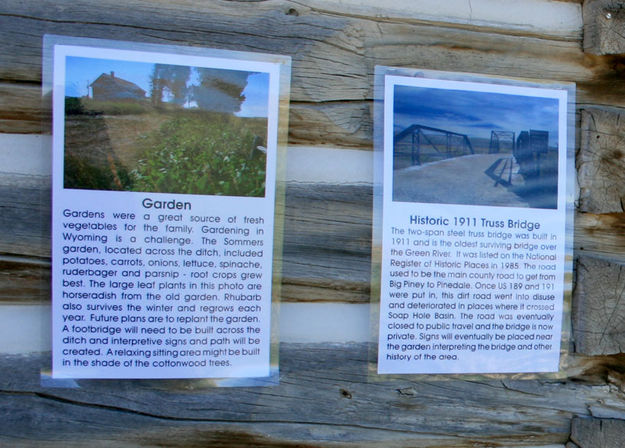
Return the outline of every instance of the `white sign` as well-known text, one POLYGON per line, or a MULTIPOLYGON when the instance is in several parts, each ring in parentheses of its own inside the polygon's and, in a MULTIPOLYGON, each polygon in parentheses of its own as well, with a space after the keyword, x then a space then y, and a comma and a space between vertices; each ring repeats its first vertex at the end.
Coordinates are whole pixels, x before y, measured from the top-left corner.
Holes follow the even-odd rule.
POLYGON ((529 86, 390 75, 384 77, 384 131, 380 301, 378 373, 385 374, 549 372, 558 371, 566 268, 565 229, 567 214, 567 90, 529 86))
POLYGON ((140 50, 83 45, 58 44, 53 47, 53 377, 58 378, 138 378, 261 377, 270 375, 273 237, 281 69, 289 59, 276 57, 270 60, 254 55, 206 50, 208 55, 182 54, 137 46, 140 50))

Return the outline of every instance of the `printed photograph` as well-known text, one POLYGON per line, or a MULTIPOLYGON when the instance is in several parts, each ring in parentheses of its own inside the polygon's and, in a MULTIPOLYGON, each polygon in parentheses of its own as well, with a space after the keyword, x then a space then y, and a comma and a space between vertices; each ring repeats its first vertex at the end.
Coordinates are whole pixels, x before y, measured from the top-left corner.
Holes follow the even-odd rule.
POLYGON ((558 99, 512 94, 401 85, 395 85, 393 102, 393 201, 556 209, 558 193, 558 99))
POLYGON ((68 56, 66 60, 64 160, 64 188, 77 189, 261 197, 265 195, 267 131, 268 127, 269 73, 68 56))

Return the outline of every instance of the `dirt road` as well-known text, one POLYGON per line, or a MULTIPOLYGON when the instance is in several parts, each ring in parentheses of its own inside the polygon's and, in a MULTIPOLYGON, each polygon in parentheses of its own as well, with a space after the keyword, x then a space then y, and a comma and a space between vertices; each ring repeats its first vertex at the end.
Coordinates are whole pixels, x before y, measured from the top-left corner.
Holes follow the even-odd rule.
POLYGON ((521 192, 526 191, 524 178, 516 172, 517 166, 513 165, 511 178, 507 169, 499 179, 500 172, 511 156, 506 154, 477 154, 464 156, 398 170, 394 172, 393 197, 395 201, 497 206, 520 207, 531 207, 531 203, 521 192))

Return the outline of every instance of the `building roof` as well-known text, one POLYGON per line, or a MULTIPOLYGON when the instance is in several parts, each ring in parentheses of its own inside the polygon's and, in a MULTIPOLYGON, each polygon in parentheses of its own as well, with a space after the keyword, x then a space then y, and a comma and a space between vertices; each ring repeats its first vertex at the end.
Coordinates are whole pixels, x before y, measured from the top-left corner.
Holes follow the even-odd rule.
POLYGON ((116 77, 114 72, 110 72, 110 74, 103 73, 95 80, 88 86, 92 87, 95 85, 105 85, 109 87, 114 87, 116 86, 124 90, 132 90, 138 93, 140 92, 142 96, 145 96, 146 91, 134 83, 120 78, 116 77))

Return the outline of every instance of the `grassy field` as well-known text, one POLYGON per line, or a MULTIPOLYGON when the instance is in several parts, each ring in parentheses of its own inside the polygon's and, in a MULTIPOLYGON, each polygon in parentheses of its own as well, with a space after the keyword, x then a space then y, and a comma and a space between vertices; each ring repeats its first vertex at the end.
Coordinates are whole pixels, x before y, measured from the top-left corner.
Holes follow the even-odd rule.
POLYGON ((109 104, 99 110, 74 108, 66 115, 64 188, 243 196, 264 196, 266 154, 253 149, 258 145, 265 145, 267 122, 266 118, 243 118, 227 114, 188 109, 166 110, 154 110, 147 106, 139 107, 109 104))

